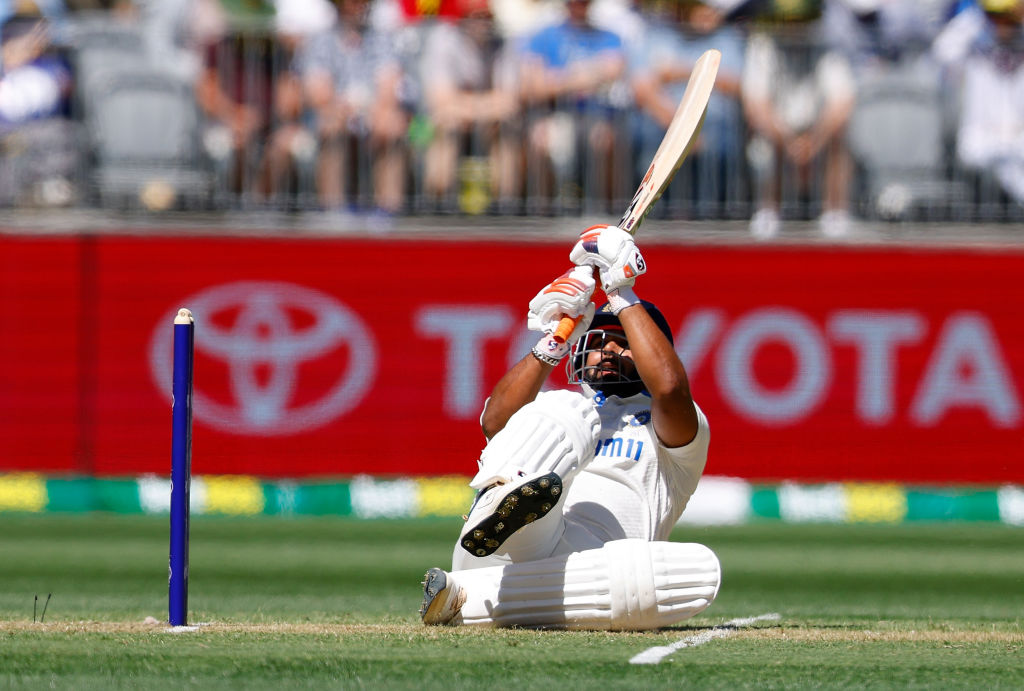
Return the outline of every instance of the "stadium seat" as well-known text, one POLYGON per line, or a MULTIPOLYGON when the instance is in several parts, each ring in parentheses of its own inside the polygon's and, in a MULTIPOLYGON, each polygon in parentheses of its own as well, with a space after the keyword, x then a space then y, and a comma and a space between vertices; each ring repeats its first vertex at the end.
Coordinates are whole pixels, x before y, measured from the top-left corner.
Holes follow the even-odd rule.
POLYGON ((152 210, 183 206, 193 208, 206 206, 211 187, 209 169, 201 153, 197 108, 190 85, 170 74, 149 70, 130 72, 108 72, 92 86, 86 105, 86 124, 94 165, 92 187, 102 205, 118 208, 137 206, 152 210))
POLYGON ((867 216, 891 220, 903 220, 922 217, 931 218, 942 215, 951 204, 962 203, 968 194, 961 182, 949 179, 947 175, 944 106, 939 73, 924 60, 896 63, 890 69, 867 76, 859 83, 858 98, 849 127, 849 144, 862 174, 867 216))

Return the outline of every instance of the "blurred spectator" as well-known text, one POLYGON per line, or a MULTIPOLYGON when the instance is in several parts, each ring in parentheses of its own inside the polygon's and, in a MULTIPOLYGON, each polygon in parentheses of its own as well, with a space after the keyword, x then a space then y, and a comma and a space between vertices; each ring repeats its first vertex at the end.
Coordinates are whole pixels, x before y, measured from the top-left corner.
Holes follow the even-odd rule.
POLYGON ((949 73, 950 80, 959 80, 961 76, 960 68, 967 56, 989 31, 989 21, 981 6, 981 0, 960 0, 955 3, 950 17, 934 40, 932 46, 932 55, 949 73))
POLYGON ((723 0, 682 0, 670 3, 647 0, 642 3, 645 26, 639 34, 641 39, 629 43, 631 82, 638 111, 634 152, 636 184, 640 180, 659 145, 681 99, 694 63, 708 49, 718 49, 723 56, 699 141, 685 164, 688 175, 679 175, 679 181, 689 180, 691 186, 685 193, 696 202, 698 215, 719 215, 733 190, 726 189, 740 179, 741 139, 743 127, 739 95, 745 45, 744 36, 733 26, 726 23, 726 13, 730 6, 723 0))
POLYGON ((1022 27, 1024 4, 1019 0, 981 0, 980 6, 985 15, 984 30, 963 67, 962 109, 957 142, 957 153, 964 165, 985 175, 994 176, 1003 191, 1020 204, 1024 204, 1024 33, 1022 27))
POLYGON ((503 38, 518 46, 542 29, 562 23, 566 17, 566 0, 490 0, 498 32, 503 38))
POLYGON ((904 220, 945 207, 964 197, 964 187, 949 177, 948 166, 953 117, 946 103, 953 98, 943 87, 941 69, 932 56, 931 46, 952 9, 950 0, 829 0, 824 7, 823 28, 826 45, 848 57, 856 83, 857 99, 849 123, 847 141, 856 164, 857 201, 864 215, 891 220, 904 220))
POLYGON ((337 22, 337 11, 331 0, 275 0, 275 31, 279 39, 289 44, 292 49, 297 48, 298 44, 306 38, 332 29, 337 22))
POLYGON ((5 25, 9 20, 24 19, 28 17, 37 17, 47 20, 51 35, 53 32, 53 26, 63 20, 70 5, 74 10, 74 4, 65 0, 0 0, 0 26, 5 25))
POLYGON ((958 0, 826 0, 823 14, 823 32, 826 43, 846 57, 856 71, 868 70, 929 52, 933 42, 945 26, 958 0))
POLYGON ((263 0, 196 0, 196 11, 203 21, 196 24, 194 34, 200 46, 202 65, 197 82, 197 101, 205 118, 204 147, 215 163, 229 193, 247 198, 254 189, 263 145, 274 117, 274 78, 281 56, 271 30, 274 7, 263 0))
POLYGON ((487 180, 481 185, 465 179, 460 208, 465 212, 485 211, 492 197, 496 195, 500 208, 509 209, 519 194, 521 173, 517 141, 519 137, 518 100, 515 66, 494 29, 493 16, 486 0, 460 0, 462 19, 437 22, 428 35, 421 65, 426 109, 433 127, 433 138, 427 149, 424 164, 424 188, 429 199, 446 199, 453 190, 459 161, 486 158, 487 180))
POLYGON ((51 42, 50 23, 33 3, 21 3, 15 14, 9 14, 0 31, 3 70, 0 79, 0 205, 23 204, 61 207, 72 202, 76 194, 73 185, 80 163, 77 128, 69 116, 69 104, 72 87, 72 77, 69 67, 51 42))
POLYGON ((161 70, 169 71, 184 80, 195 82, 200 70, 201 60, 191 44, 191 14, 196 4, 195 0, 122 0, 113 7, 113 12, 121 22, 133 22, 139 26, 150 63, 161 70))
POLYGON ((327 0, 275 0, 274 32, 279 56, 275 66, 272 119, 259 167, 258 194, 261 199, 296 208, 301 205, 300 194, 313 186, 313 168, 316 155, 316 141, 305 122, 306 106, 301 77, 295 64, 295 58, 302 46, 310 37, 331 31, 337 21, 337 13, 333 4, 327 0))
POLYGON ((568 18, 562 23, 543 29, 528 40, 522 60, 522 97, 532 109, 528 122, 528 177, 542 204, 558 193, 566 201, 583 193, 593 199, 602 198, 609 203, 628 188, 619 168, 626 163, 619 160, 617 132, 621 130, 630 96, 625 82, 625 53, 620 36, 593 26, 588 19, 589 0, 567 0, 568 18))
POLYGON ((399 57, 394 49, 396 37, 386 26, 372 26, 368 21, 369 0, 337 0, 339 19, 335 30, 311 37, 298 52, 297 65, 312 112, 319 149, 316 170, 317 188, 320 202, 326 209, 341 209, 350 200, 348 192, 366 183, 356 173, 369 168, 375 207, 387 213, 398 213, 403 207, 406 160, 405 136, 409 125, 409 108, 403 88, 406 83, 399 57))
POLYGON ((758 238, 771 238, 780 230, 780 206, 785 184, 801 196, 815 192, 819 164, 824 167, 822 211, 819 221, 820 232, 831 237, 843 236, 850 228, 849 191, 851 175, 851 159, 845 140, 845 130, 855 102, 855 88, 850 64, 839 52, 823 49, 816 28, 820 4, 813 2, 783 2, 776 0, 771 24, 756 28, 748 41, 742 84, 744 111, 753 135, 748 147, 748 157, 754 179, 757 208, 751 219, 751 233, 758 238))

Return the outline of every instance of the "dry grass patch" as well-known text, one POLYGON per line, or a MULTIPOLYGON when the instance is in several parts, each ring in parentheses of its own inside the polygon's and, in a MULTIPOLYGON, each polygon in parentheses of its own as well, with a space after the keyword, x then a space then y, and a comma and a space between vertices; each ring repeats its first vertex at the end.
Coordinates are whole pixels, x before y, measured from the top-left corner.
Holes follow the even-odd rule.
MULTIPOLYGON (((487 636, 498 637, 522 635, 525 631, 464 628, 428 627, 413 623, 361 624, 301 623, 235 623, 217 622, 199 623, 180 630, 173 629, 164 622, 150 618, 145 621, 128 622, 81 621, 36 623, 25 621, 0 621, 0 633, 99 634, 127 634, 172 633, 278 635, 417 637, 428 639, 450 636, 487 636)), ((898 629, 886 627, 883 621, 879 626, 864 629, 847 626, 788 626, 784 624, 752 628, 740 627, 733 630, 731 638, 743 640, 790 641, 805 643, 851 643, 872 642, 895 643, 1002 643, 1024 647, 1024 630, 960 629, 944 624, 931 628, 898 629)), ((656 636, 670 641, 710 630, 713 626, 668 629, 652 632, 590 632, 576 635, 628 638, 644 636, 656 636)), ((535 635, 551 635, 541 632, 535 635)))
POLYGON ((872 642, 895 643, 1003 643, 1024 646, 1024 631, 990 630, 962 630, 947 628, 898 630, 819 627, 793 628, 782 626, 774 626, 754 629, 737 629, 733 635, 733 639, 785 641, 816 643, 853 643, 872 642))
MULTIPOLYGON (((425 627, 411 624, 397 624, 377 625, 355 624, 291 623, 236 623, 204 622, 181 628, 183 633, 194 631, 198 633, 230 633, 320 635, 406 635, 425 632, 425 627)), ((133 633, 137 634, 174 631, 165 621, 149 620, 137 622, 110 622, 94 621, 48 622, 44 623, 0 621, 0 633, 98 633, 102 634, 123 633, 133 633)))

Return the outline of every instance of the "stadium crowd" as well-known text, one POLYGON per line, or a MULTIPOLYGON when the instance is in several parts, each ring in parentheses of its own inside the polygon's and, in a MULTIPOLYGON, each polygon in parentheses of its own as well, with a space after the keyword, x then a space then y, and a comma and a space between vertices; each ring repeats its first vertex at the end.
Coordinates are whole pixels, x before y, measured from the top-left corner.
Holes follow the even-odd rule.
POLYGON ((0 206, 319 211, 389 218, 406 214, 619 214, 625 208, 668 124, 697 56, 713 47, 724 56, 700 141, 654 214, 672 218, 748 219, 754 237, 773 238, 788 219, 814 220, 827 237, 844 236, 856 219, 1020 220, 1024 191, 1024 1, 1009 0, 0 0, 2 67, 0 74, 0 206))

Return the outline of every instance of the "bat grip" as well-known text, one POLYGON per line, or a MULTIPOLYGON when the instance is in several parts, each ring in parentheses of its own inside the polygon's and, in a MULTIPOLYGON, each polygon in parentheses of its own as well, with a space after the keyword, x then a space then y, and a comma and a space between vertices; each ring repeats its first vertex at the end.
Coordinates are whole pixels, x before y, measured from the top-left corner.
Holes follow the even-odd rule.
POLYGON ((551 337, 558 343, 564 343, 569 337, 583 316, 576 317, 564 316, 559 322, 551 337))

